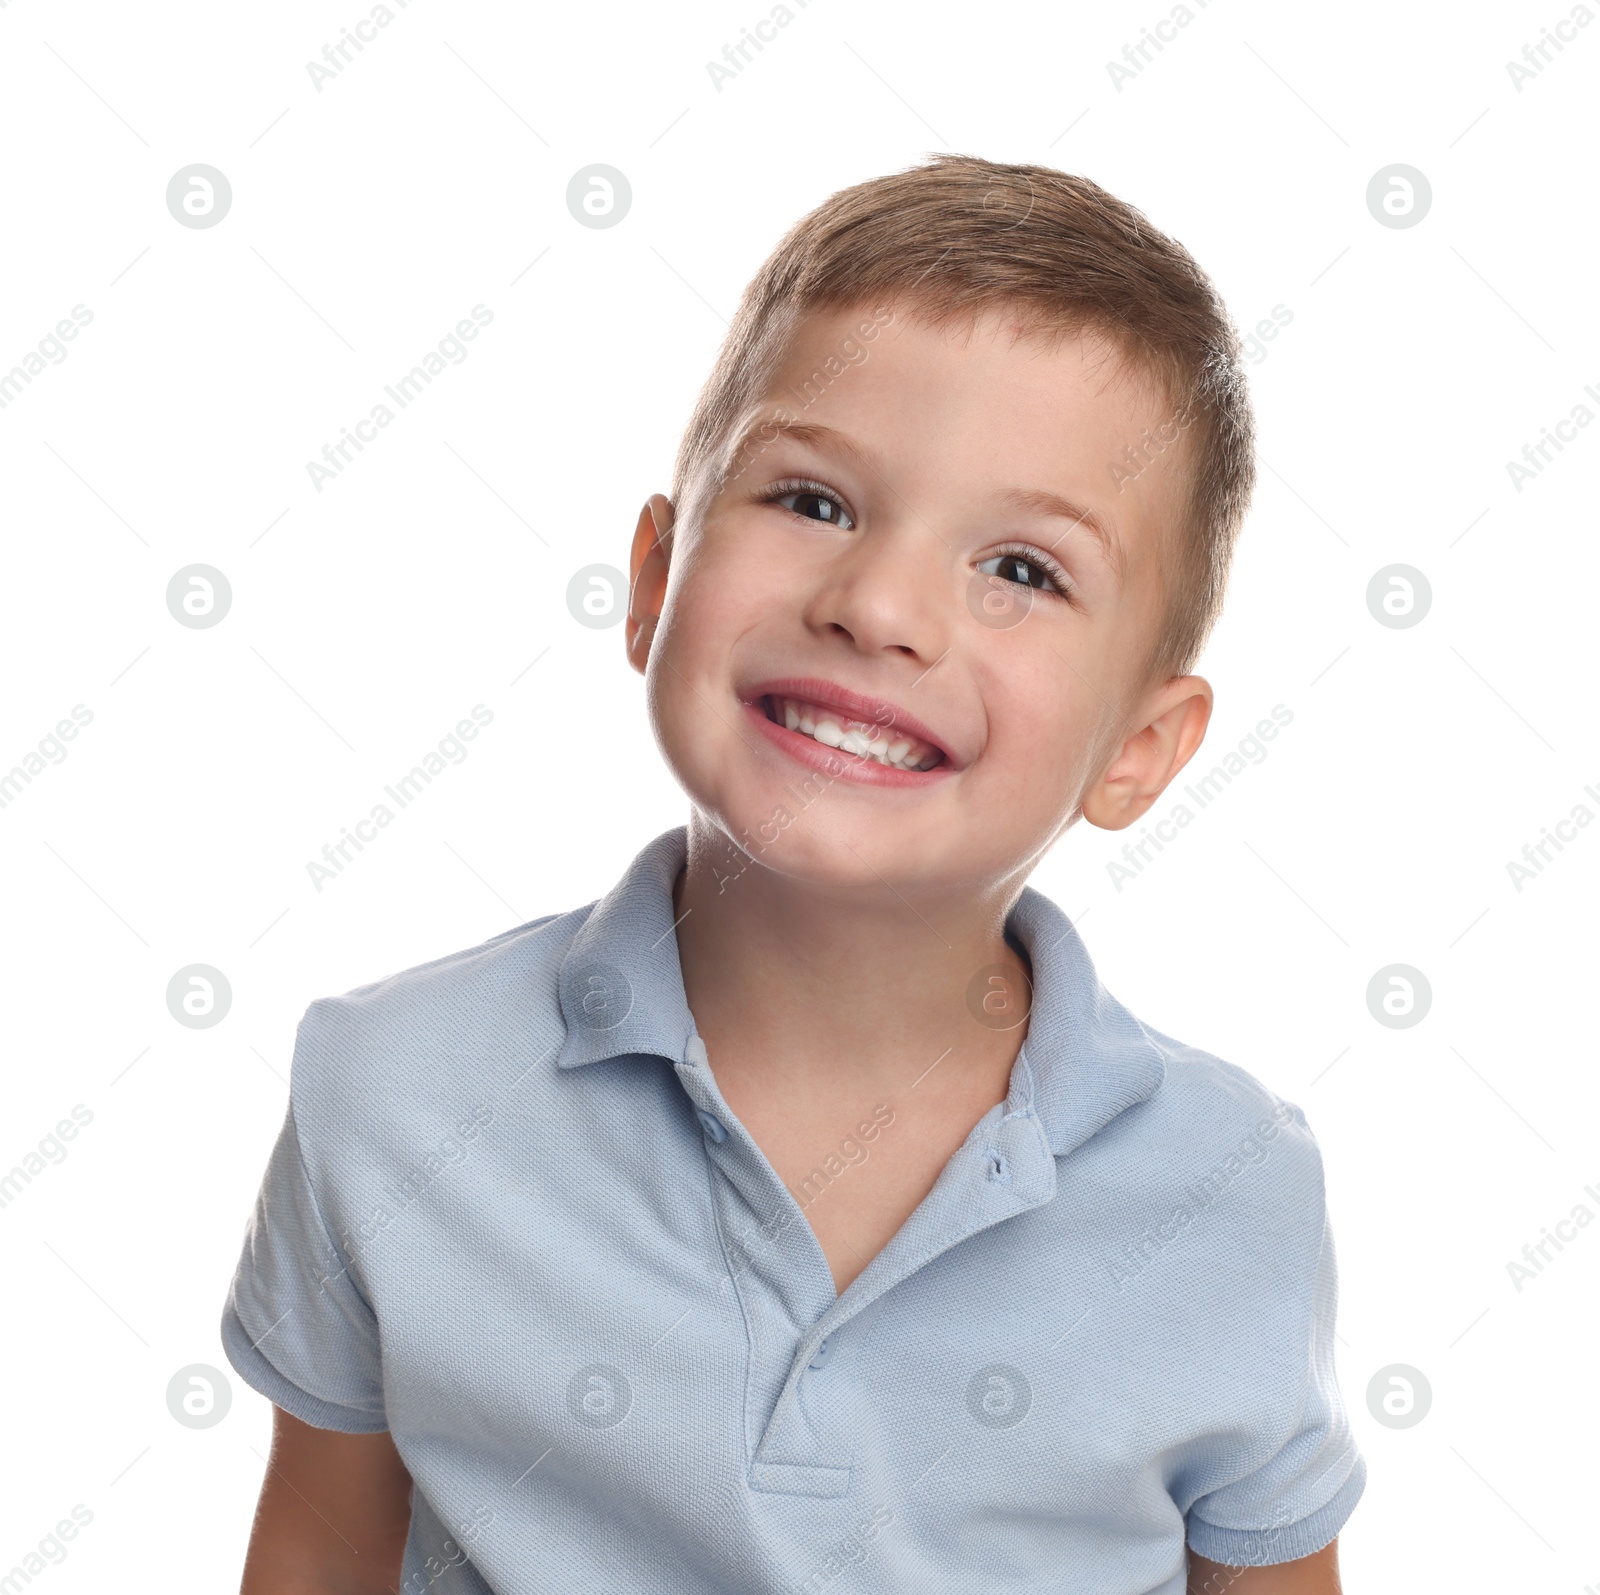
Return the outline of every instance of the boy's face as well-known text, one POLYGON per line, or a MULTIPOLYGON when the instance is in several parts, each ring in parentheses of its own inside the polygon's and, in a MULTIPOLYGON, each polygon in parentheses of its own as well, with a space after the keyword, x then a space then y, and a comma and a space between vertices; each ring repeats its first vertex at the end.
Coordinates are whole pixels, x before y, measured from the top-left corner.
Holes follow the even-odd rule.
POLYGON ((1177 529, 1190 464, 1186 432, 1131 478, 1127 449, 1171 420, 1162 396, 1100 337, 1014 338, 1012 320, 992 312, 968 328, 934 330, 898 307, 812 315, 800 323, 727 478, 696 523, 679 525, 664 553, 655 536, 671 522, 667 500, 651 499, 634 540, 629 657, 645 674, 653 724, 665 758, 695 805, 767 868, 821 884, 964 894, 1024 875, 1077 813, 1115 829, 1142 815, 1201 741, 1211 703, 1209 686, 1194 676, 1152 682, 1137 676, 1162 620, 1161 547, 1177 529), (881 757, 836 750, 830 718, 841 733, 864 721, 881 757))

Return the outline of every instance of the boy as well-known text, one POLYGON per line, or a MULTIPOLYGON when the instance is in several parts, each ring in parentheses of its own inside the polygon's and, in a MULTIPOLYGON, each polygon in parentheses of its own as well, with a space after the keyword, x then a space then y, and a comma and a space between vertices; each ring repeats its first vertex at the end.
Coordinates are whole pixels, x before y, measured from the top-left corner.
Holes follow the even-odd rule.
POLYGON ((1333 1376, 1336 1271, 1317 1146, 1301 1113, 1240 1069, 1143 1026, 1101 987, 1074 927, 1026 876, 1074 819, 1117 830, 1143 816, 1202 742, 1213 694, 1190 669, 1215 616, 1253 480, 1253 428, 1233 331, 1209 282, 1183 250, 1093 183, 1049 170, 952 156, 838 193, 794 227, 753 281, 685 434, 670 495, 651 497, 634 532, 626 639, 662 753, 691 800, 690 821, 650 842, 606 898, 310 1007, 297 1034, 290 1102, 222 1323, 229 1359, 279 1410, 243 1590, 449 1592, 1068 1591, 1091 1595, 1332 1595, 1337 1537, 1366 1479, 1333 1376))

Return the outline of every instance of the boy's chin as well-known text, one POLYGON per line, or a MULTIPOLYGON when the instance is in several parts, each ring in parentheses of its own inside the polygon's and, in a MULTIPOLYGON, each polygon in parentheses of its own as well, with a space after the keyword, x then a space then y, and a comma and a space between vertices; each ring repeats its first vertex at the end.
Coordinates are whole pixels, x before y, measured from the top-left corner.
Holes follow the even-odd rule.
POLYGON ((843 892, 858 889, 874 897, 889 888, 933 885, 941 864, 953 850, 958 858, 963 852, 947 821, 930 837, 903 813, 875 813, 840 800, 830 808, 826 796, 804 809, 780 801, 716 805, 698 804, 701 813, 724 838, 715 861, 720 876, 760 870, 795 882, 843 892))

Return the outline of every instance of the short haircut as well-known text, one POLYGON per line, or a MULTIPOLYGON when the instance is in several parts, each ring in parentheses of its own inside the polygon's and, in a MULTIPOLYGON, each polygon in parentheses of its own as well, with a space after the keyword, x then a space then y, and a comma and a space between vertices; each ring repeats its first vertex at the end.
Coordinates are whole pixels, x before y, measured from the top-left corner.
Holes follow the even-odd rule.
POLYGON ((681 440, 670 489, 681 517, 700 513, 731 473, 734 432, 758 404, 800 318, 813 312, 896 303, 933 326, 973 319, 991 309, 1020 313, 1027 332, 1058 338, 1087 330, 1104 334, 1132 366, 1152 377, 1171 409, 1165 422, 1107 470, 1120 487, 1170 441, 1185 437, 1191 463, 1182 525, 1171 530, 1161 554, 1164 617, 1142 672, 1151 679, 1190 671, 1221 610, 1234 543, 1255 486, 1254 423, 1235 329, 1212 282, 1182 246, 1153 228, 1142 213, 1088 179, 1037 165, 1004 165, 965 155, 935 154, 921 165, 838 191, 793 226, 750 282, 681 440))

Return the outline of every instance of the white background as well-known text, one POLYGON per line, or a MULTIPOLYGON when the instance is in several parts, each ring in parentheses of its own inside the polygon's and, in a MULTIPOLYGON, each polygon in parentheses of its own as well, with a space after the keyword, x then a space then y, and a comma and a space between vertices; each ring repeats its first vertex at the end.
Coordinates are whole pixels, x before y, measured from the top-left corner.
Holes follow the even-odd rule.
POLYGON ((0 1574, 81 1502, 94 1520, 43 1578, 51 1590, 235 1588, 269 1432, 269 1405, 233 1376, 229 1417, 194 1431, 167 1415, 167 1382, 189 1363, 225 1368, 216 1323, 267 1153, 281 1121, 294 1025, 309 1002, 597 897, 686 803, 660 763, 618 629, 584 630, 567 613, 567 580, 588 563, 623 565, 639 505, 666 484, 674 444, 742 287, 787 225, 833 190, 948 149, 1087 173, 1193 251, 1245 330, 1281 304, 1293 317, 1251 372, 1263 469, 1224 618, 1203 663, 1219 705, 1196 775, 1280 703, 1293 722, 1196 822, 1119 891, 1105 868, 1127 838, 1075 828, 1033 878, 1079 921, 1106 984, 1151 1024, 1231 1059, 1304 1108, 1324 1150, 1341 1271, 1340 1376, 1371 1479, 1340 1544, 1348 1588, 1579 1591, 1600 1581, 1595 1515, 1600 1224, 1585 1229, 1519 1292, 1505 1265, 1580 1202, 1600 1216, 1592 1003, 1600 827, 1577 835, 1520 893, 1505 866, 1600 783, 1592 666, 1598 427, 1586 429, 1518 492, 1505 466, 1597 387, 1593 142, 1600 26, 1588 26, 1518 91, 1506 67, 1567 5, 1361 5, 1308 9, 1216 0, 1120 90, 1106 68, 1166 4, 810 5, 720 91, 705 65, 768 11, 764 3, 553 9, 415 0, 319 92, 305 65, 367 11, 347 4, 78 6, 11 0, 0 9, 1 372, 83 304, 93 321, 1 410, 0 772, 82 703, 93 722, 0 812, 8 1021, 0 1173, 81 1103, 93 1121, 0 1211, 7 1394, 0 1574), (477 703, 494 715, 471 749, 320 893, 305 867, 477 703), (478 303, 494 315, 470 350, 320 493, 305 468, 478 303), (581 228, 565 208, 568 178, 595 161, 626 173, 634 203, 616 228, 581 228), (164 203, 169 178, 195 161, 226 173, 233 208, 215 228, 180 227, 164 203), (222 969, 234 993, 223 1023, 195 1031, 168 1015, 167 981, 191 962, 222 969), (168 579, 197 561, 225 572, 234 600, 220 625, 189 630, 167 612, 168 579), (1380 227, 1364 199, 1371 175, 1397 161, 1426 173, 1433 207, 1414 228, 1380 227), (1367 581, 1392 562, 1425 572, 1433 607, 1416 627, 1386 629, 1367 611, 1367 581), (1395 1362, 1423 1371, 1434 1395, 1425 1421, 1396 1431, 1368 1414, 1367 1382, 1395 1362), (1433 1007, 1409 1030, 1374 1022, 1366 983, 1391 962, 1425 972, 1433 1007))

